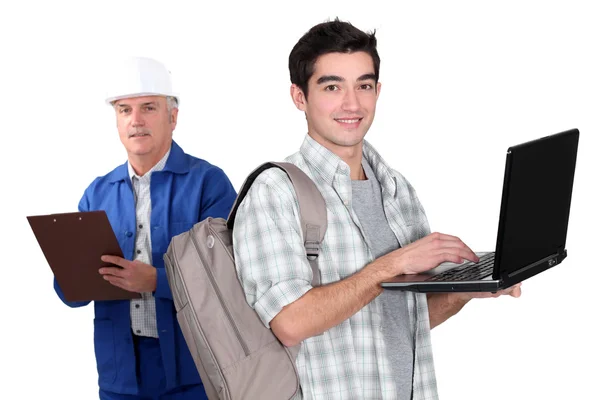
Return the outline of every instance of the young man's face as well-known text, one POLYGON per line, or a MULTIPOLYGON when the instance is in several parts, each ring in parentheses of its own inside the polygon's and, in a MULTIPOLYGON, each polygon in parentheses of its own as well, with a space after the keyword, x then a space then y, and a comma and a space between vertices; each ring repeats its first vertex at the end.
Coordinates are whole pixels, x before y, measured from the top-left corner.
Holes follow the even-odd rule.
POLYGON ((318 142, 333 151, 340 147, 351 147, 361 143, 372 123, 375 112, 376 104, 380 89, 380 84, 375 82, 375 74, 373 62, 371 56, 365 52, 353 53, 331 53, 320 56, 315 64, 315 70, 308 83, 308 99, 296 85, 292 86, 292 96, 297 107, 306 113, 309 134, 318 142))

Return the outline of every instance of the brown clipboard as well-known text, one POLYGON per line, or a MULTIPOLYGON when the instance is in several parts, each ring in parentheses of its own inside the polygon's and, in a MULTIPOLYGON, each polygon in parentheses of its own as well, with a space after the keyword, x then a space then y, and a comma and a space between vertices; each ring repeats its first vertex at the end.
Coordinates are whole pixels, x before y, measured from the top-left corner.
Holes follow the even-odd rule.
POLYGON ((105 211, 80 212, 32 216, 27 216, 28 221, 47 261, 67 301, 127 300, 141 297, 140 293, 130 292, 115 286, 106 281, 98 271, 101 267, 114 265, 101 261, 101 255, 115 255, 123 258, 123 254, 105 211))

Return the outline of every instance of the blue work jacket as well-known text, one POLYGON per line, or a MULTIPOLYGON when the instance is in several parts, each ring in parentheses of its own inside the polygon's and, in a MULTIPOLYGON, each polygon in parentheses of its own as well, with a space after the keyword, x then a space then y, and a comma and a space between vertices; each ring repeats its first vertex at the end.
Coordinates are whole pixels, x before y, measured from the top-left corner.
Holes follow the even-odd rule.
MULTIPOLYGON (((173 140, 170 154, 163 170, 153 172, 151 178, 151 226, 152 262, 157 271, 157 286, 154 293, 160 346, 166 377, 166 391, 179 386, 202 383, 177 321, 172 295, 165 272, 163 258, 172 237, 188 230, 196 223, 210 216, 227 218, 236 196, 235 190, 223 171, 207 162, 184 153, 173 140)), ((130 315, 130 300, 120 301, 95 301, 94 341, 100 388, 108 391, 125 394, 139 394, 136 378, 136 365, 130 315)), ((86 190, 79 204, 79 211, 105 210, 126 259, 133 260, 136 234, 136 209, 131 181, 126 162, 108 174, 93 181, 86 190)), ((67 302, 55 279, 54 287, 61 300, 71 307, 86 306, 89 302, 67 302)))

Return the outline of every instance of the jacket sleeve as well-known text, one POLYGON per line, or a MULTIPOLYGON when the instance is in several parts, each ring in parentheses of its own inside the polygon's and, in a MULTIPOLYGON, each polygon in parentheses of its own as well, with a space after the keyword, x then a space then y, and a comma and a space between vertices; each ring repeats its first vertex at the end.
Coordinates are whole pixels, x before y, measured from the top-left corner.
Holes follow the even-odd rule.
POLYGON ((199 216, 199 222, 209 217, 218 218, 227 218, 235 200, 237 195, 229 179, 224 172, 220 168, 214 167, 208 173, 204 183, 203 193, 200 205, 199 216))
MULTIPOLYGON (((54 278, 54 288, 57 294, 62 301, 68 306, 73 308, 85 306, 91 302, 87 301, 71 302, 66 300, 62 291, 55 277, 54 278)), ((89 211, 89 202, 87 198, 87 189, 79 203, 78 207, 79 211, 89 211)))
MULTIPOLYGON (((219 218, 227 218, 237 195, 229 179, 220 168, 214 167, 209 170, 203 183, 198 222, 202 221, 208 217, 219 218)), ((165 268, 157 268, 157 285, 154 294, 157 297, 172 299, 172 293, 170 288, 165 268)))

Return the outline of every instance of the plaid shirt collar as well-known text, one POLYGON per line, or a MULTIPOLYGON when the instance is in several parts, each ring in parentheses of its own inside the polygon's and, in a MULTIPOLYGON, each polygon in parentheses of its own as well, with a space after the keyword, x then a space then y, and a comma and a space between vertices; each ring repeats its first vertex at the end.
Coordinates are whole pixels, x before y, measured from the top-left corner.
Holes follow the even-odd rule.
MULTIPOLYGON (((308 134, 307 134, 300 148, 300 153, 312 170, 325 182, 330 186, 334 186, 335 178, 337 174, 350 177, 350 168, 341 158, 316 141, 308 134)), ((396 194, 398 184, 392 173, 392 170, 382 157, 368 141, 363 140, 363 156, 372 168, 379 183, 382 189, 382 193, 384 197, 392 197, 396 194)))

